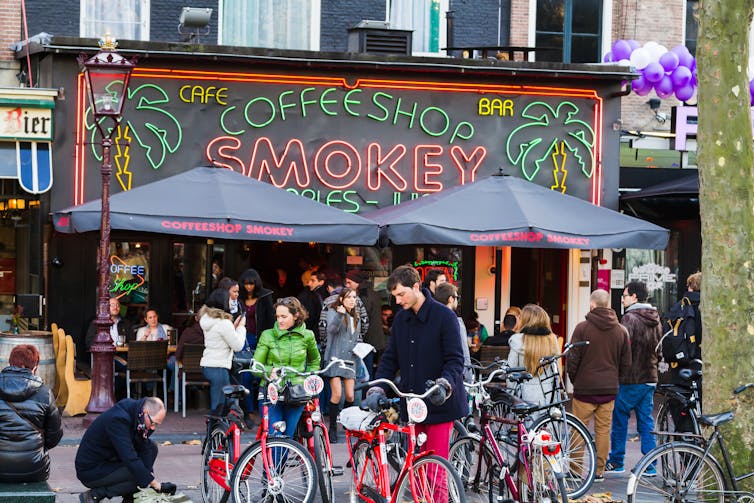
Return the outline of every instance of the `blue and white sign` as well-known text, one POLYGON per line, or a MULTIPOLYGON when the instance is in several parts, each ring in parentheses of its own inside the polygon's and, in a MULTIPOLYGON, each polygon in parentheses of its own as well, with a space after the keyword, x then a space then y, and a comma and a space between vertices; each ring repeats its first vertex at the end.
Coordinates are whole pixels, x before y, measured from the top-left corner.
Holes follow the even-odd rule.
POLYGON ((53 185, 51 142, 26 142, 20 141, 16 143, 16 156, 19 184, 26 191, 33 194, 39 194, 48 191, 53 185))

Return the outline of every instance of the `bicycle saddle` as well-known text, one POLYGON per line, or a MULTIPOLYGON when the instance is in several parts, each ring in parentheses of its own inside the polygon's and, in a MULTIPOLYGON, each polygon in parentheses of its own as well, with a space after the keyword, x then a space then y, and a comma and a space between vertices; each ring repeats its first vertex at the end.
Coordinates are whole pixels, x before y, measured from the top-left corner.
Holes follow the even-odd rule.
POLYGON ((728 422, 734 418, 734 413, 731 411, 721 413, 712 415, 704 415, 699 417, 698 420, 699 423, 710 426, 715 427, 728 422))
POLYGON ((513 382, 517 383, 521 383, 532 379, 532 374, 528 372, 515 372, 506 374, 507 380, 513 382))
POLYGON ((227 397, 232 398, 243 398, 249 394, 249 390, 242 385, 225 385, 222 389, 223 394, 227 397))

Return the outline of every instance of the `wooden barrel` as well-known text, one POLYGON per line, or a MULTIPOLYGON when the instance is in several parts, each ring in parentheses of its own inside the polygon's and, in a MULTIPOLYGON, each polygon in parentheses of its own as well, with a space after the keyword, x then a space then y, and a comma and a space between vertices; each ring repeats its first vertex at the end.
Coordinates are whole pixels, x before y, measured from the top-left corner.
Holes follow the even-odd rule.
POLYGON ((38 368, 37 375, 42 378, 45 384, 52 389, 56 382, 56 365, 52 335, 49 331, 24 331, 18 334, 6 333, 0 333, 0 368, 4 368, 9 365, 9 357, 13 348, 19 345, 28 344, 36 346, 39 352, 40 359, 38 368))

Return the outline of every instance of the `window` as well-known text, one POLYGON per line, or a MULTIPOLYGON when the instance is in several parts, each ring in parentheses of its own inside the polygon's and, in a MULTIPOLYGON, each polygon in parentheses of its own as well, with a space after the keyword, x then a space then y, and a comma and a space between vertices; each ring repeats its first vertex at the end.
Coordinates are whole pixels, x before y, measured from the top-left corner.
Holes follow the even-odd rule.
POLYGON ((537 0, 536 21, 536 47, 554 49, 546 51, 537 51, 537 60, 568 63, 592 63, 601 61, 602 0, 537 0))
POLYGON ((395 29, 412 30, 412 51, 414 55, 428 54, 436 56, 445 45, 446 37, 446 22, 444 14, 449 9, 448 0, 389 0, 389 15, 390 27, 395 29))
POLYGON ((319 50, 320 0, 224 0, 219 3, 220 11, 219 15, 220 23, 218 42, 223 45, 302 50, 319 50))
POLYGON ((85 37, 99 38, 108 33, 116 39, 123 40, 149 40, 150 0, 81 0, 80 9, 80 36, 85 37))
POLYGON ((687 47, 691 54, 695 56, 697 43, 698 31, 698 18, 699 0, 687 0, 686 5, 685 37, 685 46, 687 47))

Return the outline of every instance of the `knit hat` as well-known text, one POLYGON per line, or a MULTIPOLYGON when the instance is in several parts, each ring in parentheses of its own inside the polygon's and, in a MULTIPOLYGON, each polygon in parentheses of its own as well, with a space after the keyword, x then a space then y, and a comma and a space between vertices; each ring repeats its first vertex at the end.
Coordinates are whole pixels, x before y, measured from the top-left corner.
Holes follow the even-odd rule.
POLYGON ((356 283, 360 284, 366 280, 366 276, 364 272, 356 269, 346 272, 346 278, 356 283))

